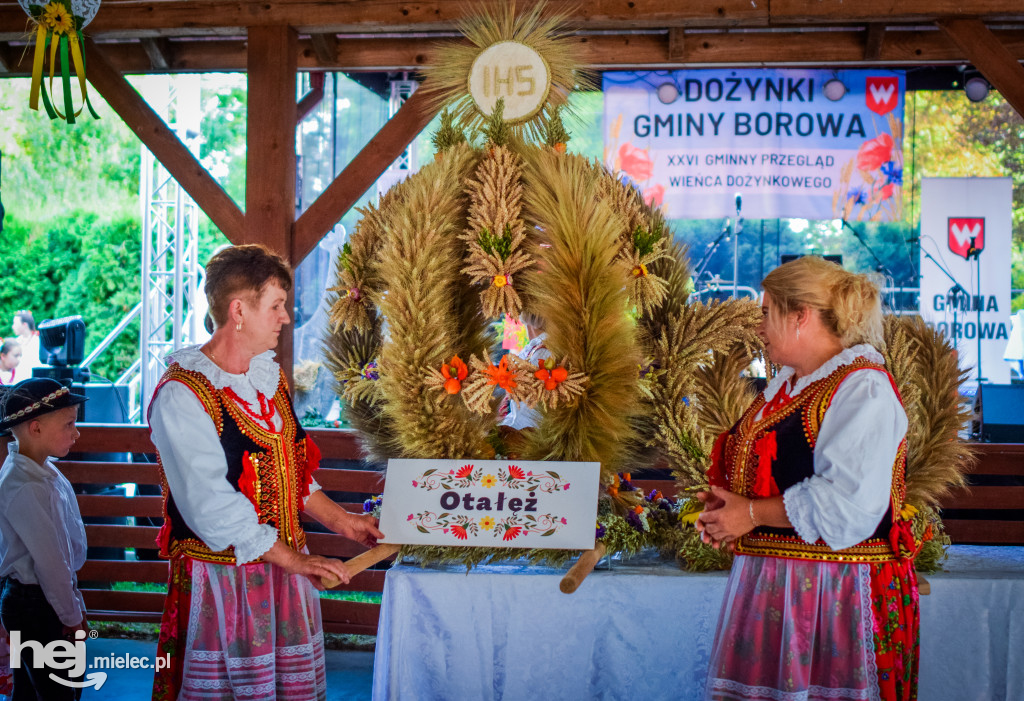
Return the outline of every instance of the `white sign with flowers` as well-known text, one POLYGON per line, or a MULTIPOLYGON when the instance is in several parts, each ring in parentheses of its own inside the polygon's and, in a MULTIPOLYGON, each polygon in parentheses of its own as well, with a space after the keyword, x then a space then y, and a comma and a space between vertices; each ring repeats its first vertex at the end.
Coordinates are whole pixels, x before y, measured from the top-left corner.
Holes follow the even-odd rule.
POLYGON ((557 462, 391 459, 389 463, 379 525, 387 538, 382 542, 418 545, 463 545, 483 547, 574 549, 592 549, 595 544, 596 508, 601 464, 594 462, 557 462))

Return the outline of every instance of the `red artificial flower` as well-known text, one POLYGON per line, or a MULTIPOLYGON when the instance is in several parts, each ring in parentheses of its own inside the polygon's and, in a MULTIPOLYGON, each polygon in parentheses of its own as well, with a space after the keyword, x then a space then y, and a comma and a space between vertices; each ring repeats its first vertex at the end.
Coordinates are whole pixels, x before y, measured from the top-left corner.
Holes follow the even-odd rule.
POLYGON ((517 466, 509 466, 509 476, 511 479, 520 480, 524 479, 525 476, 523 470, 517 466))
POLYGON ((484 370, 488 378, 488 384, 492 385, 496 385, 507 391, 509 391, 517 386, 514 373, 508 367, 508 356, 504 355, 501 359, 498 365, 491 365, 484 370))
POLYGON ((546 390, 551 391, 555 390, 559 383, 563 382, 568 378, 568 373, 565 368, 560 366, 549 369, 545 368, 545 359, 539 360, 539 370, 534 373, 534 377, 543 382, 546 390))
POLYGON ((451 530, 457 539, 466 540, 468 536, 466 531, 464 527, 460 525, 452 525, 451 530))
POLYGON ((468 367, 456 354, 449 363, 442 366, 441 372, 445 379, 444 388, 447 393, 452 394, 458 394, 461 390, 461 381, 467 378, 468 372, 468 367))
POLYGON ((643 194, 644 202, 649 206, 659 206, 663 205, 665 189, 663 185, 659 184, 646 189, 643 194))
POLYGON ((238 487, 239 491, 243 494, 256 506, 256 487, 257 473, 249 452, 245 451, 242 457, 243 470, 239 478, 238 487))
POLYGON ((645 149, 640 149, 627 142, 622 145, 619 150, 620 169, 632 178, 636 182, 646 181, 651 177, 653 170, 653 163, 645 149))
POLYGON ((304 440, 306 461, 304 467, 304 471, 302 479, 302 486, 299 498, 304 499, 309 496, 314 472, 319 469, 322 456, 321 451, 313 440, 308 435, 304 440))
POLYGON ((858 150, 857 159, 857 168, 864 171, 877 170, 885 163, 891 159, 891 154, 894 144, 892 137, 888 134, 884 133, 875 138, 864 142, 858 150))
POLYGON ((456 472, 455 477, 461 479, 468 478, 471 474, 473 470, 473 464, 469 464, 462 467, 456 472))
POLYGON ((513 527, 508 527, 503 536, 503 540, 508 541, 513 540, 519 536, 522 531, 522 527, 518 526, 511 526, 513 527))

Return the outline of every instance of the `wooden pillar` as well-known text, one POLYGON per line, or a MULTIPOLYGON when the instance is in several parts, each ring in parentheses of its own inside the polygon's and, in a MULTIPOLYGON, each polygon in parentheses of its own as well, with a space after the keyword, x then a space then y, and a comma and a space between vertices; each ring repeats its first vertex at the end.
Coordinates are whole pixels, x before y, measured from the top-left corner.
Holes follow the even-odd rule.
MULTIPOLYGON (((280 25, 248 28, 247 66, 248 78, 245 243, 262 243, 289 260, 292 247, 291 231, 295 216, 296 162, 295 144, 296 106, 297 34, 290 26, 280 25)), ((294 324, 286 327, 279 341, 277 359, 291 383, 292 376, 294 324)), ((289 298, 289 309, 293 309, 294 289, 289 298)))

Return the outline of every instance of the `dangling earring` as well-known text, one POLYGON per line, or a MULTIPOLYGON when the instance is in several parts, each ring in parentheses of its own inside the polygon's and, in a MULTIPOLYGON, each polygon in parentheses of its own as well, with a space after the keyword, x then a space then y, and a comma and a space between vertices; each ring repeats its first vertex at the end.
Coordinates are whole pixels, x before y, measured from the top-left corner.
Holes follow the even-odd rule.
POLYGON ((799 340, 800 336, 800 329, 799 324, 796 328, 796 339, 799 340))
POLYGON ((236 331, 240 332, 242 329, 242 322, 243 321, 239 320, 236 326, 236 331))

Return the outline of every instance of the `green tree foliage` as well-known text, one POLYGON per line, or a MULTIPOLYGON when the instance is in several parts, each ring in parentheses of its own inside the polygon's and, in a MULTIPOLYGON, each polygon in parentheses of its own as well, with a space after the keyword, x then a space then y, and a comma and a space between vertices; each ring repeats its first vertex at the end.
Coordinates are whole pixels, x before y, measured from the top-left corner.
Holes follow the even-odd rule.
MULTIPOLYGON (((94 90, 89 96, 102 119, 80 119, 74 126, 52 121, 28 108, 29 81, 25 79, 0 80, 0 152, 3 156, 3 180, 0 192, 7 213, 0 242, 0 269, 4 283, 0 292, 0 336, 10 336, 9 323, 15 309, 31 309, 38 320, 81 314, 87 325, 86 351, 91 351, 140 300, 141 236, 139 193, 141 146, 137 138, 94 90)), ((246 99, 245 76, 218 76, 203 85, 200 160, 240 206, 244 203, 245 173, 245 115, 246 99)), ((97 373, 114 380, 138 357, 139 325, 136 320, 91 368, 97 373)), ((228 242, 203 214, 200 218, 200 260, 205 260, 216 247, 228 242)), ((133 77, 132 83, 143 88, 146 81, 173 80, 168 76, 133 77)))
MULTIPOLYGON (((24 219, 11 215, 5 218, 3 235, 0 239, 0 276, 5 282, 0 291, 0 309, 5 310, 3 315, 4 331, 15 310, 23 308, 33 310, 38 320, 81 314, 87 323, 87 349, 94 348, 138 302, 140 295, 140 248, 137 215, 124 212, 101 213, 77 209, 43 219, 24 219)), ((131 332, 123 334, 92 368, 96 372, 114 380, 138 355, 138 322, 131 332)))

